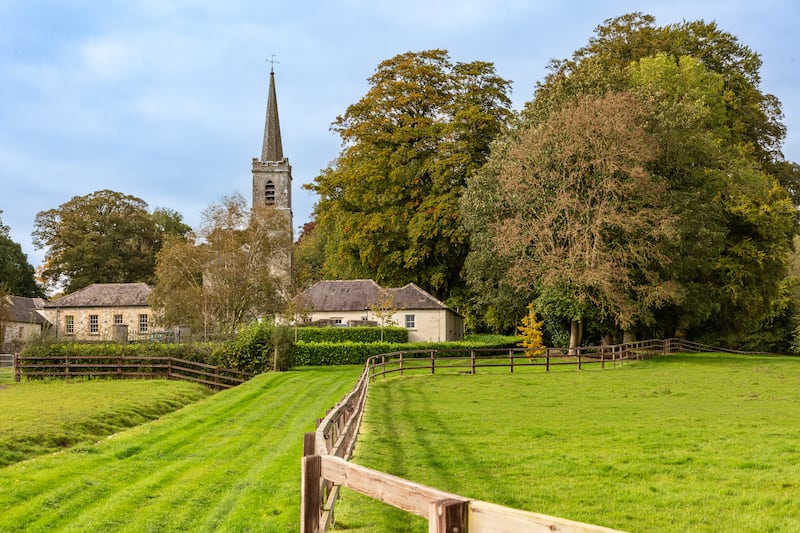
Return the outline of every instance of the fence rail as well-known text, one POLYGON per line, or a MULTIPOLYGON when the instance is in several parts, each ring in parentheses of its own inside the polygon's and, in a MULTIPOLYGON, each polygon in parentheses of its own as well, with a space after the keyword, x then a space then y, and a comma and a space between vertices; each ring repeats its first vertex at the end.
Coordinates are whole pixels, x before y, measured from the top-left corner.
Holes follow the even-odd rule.
POLYGON ((18 383, 23 377, 27 379, 52 378, 68 379, 90 377, 102 377, 122 379, 131 378, 158 378, 196 382, 215 389, 226 389, 241 384, 252 376, 245 372, 171 357, 91 356, 24 356, 14 354, 14 366, 15 379, 18 383))
POLYGON ((680 342, 676 340, 650 340, 611 346, 579 347, 574 349, 560 348, 544 348, 533 356, 526 354, 524 348, 425 350, 392 352, 372 357, 367 362, 371 381, 395 373, 401 374, 424 371, 433 374, 444 371, 475 374, 481 369, 504 367, 513 373, 516 367, 541 367, 550 372, 551 367, 570 365, 580 369, 588 365, 598 365, 603 368, 608 364, 615 366, 630 360, 637 360, 647 357, 680 351, 680 342))
POLYGON ((570 350, 549 348, 534 357, 525 356, 523 349, 485 350, 431 350, 394 352, 369 358, 354 389, 323 418, 317 421, 317 431, 305 434, 301 476, 301 532, 327 531, 334 521, 334 509, 341 486, 428 519, 430 532, 457 531, 465 533, 514 532, 611 533, 617 530, 535 513, 513 509, 452 494, 348 462, 354 448, 367 394, 368 383, 394 373, 455 371, 474 375, 480 368, 507 367, 511 373, 518 366, 542 366, 547 372, 554 365, 573 365, 580 370, 585 365, 615 366, 627 361, 680 352, 723 352, 749 354, 755 353, 729 350, 678 339, 644 341, 610 346, 581 347, 570 350))

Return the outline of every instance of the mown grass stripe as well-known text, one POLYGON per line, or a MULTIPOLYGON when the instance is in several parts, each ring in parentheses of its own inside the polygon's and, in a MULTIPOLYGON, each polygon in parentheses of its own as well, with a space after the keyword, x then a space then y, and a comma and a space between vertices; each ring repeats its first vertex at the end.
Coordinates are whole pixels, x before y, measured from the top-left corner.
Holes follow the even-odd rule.
POLYGON ((291 531, 299 528, 299 469, 303 432, 313 429, 314 420, 352 388, 360 371, 359 367, 341 367, 333 369, 312 369, 260 376, 237 388, 226 391, 149 424, 119 434, 96 445, 82 446, 79 450, 41 458, 0 470, 0 497, 12 495, 7 505, 0 504, 0 531, 36 530, 63 531, 291 531), (40 506, 49 498, 59 498, 59 513, 40 506), (24 484, 31 501, 19 500, 14 486, 24 484), (88 479, 91 483, 69 482, 69 478, 88 479))

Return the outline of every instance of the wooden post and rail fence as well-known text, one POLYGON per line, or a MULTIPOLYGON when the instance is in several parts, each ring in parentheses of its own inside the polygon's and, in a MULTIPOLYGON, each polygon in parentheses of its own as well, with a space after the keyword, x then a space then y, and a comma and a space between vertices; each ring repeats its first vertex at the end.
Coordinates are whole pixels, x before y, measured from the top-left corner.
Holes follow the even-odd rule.
POLYGON ((620 533, 612 529, 526 511, 518 510, 449 493, 349 462, 355 445, 366 399, 368 384, 377 377, 419 371, 433 374, 445 371, 474 374, 483 367, 508 367, 510 373, 519 366, 542 366, 547 372, 554 365, 574 365, 577 369, 589 364, 616 365, 627 361, 679 352, 706 352, 753 353, 721 349, 678 339, 635 342, 618 345, 569 349, 547 349, 533 357, 528 357, 521 349, 489 350, 466 350, 397 352, 375 356, 369 359, 354 389, 323 418, 317 421, 317 431, 305 434, 301 473, 301 533, 326 532, 334 523, 334 508, 342 486, 429 520, 429 533, 478 533, 501 532, 620 533))
POLYGON ((90 378, 97 377, 123 379, 129 378, 183 380, 198 383, 217 390, 231 388, 248 380, 253 375, 241 371, 170 357, 124 356, 95 356, 73 355, 45 356, 23 356, 14 353, 14 378, 18 382, 24 377, 28 379, 37 379, 50 378, 57 379, 90 378))

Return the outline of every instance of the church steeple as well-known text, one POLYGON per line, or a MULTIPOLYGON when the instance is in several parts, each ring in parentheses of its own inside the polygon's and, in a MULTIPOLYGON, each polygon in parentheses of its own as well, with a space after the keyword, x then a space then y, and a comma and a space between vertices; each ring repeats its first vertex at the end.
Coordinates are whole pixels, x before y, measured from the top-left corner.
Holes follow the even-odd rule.
POLYGON ((283 155, 280 128, 273 69, 271 68, 270 73, 267 105, 261 160, 263 162, 271 161, 278 162, 283 159, 283 155))
POLYGON ((277 209, 287 211, 291 217, 291 165, 283 153, 276 94, 274 69, 270 68, 264 135, 262 145, 261 158, 253 158, 253 188, 252 203, 253 207, 262 206, 272 206, 277 209))

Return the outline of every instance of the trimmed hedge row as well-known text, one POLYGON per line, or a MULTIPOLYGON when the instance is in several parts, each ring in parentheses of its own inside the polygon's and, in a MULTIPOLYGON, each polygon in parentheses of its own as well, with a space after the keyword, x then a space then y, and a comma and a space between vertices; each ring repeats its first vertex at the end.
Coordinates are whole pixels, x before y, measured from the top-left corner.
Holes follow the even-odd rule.
POLYGON ((331 343, 343 343, 347 342, 358 343, 376 343, 380 342, 391 343, 408 343, 408 330, 402 327, 392 326, 383 328, 370 326, 342 327, 321 327, 303 326, 296 329, 297 340, 302 342, 331 343))
POLYGON ((498 342, 453 342, 445 343, 441 342, 419 343, 355 343, 351 342, 337 343, 321 343, 297 342, 295 350, 295 361, 298 366, 318 366, 356 364, 364 364, 369 357, 391 352, 425 350, 463 350, 467 352, 472 349, 487 348, 502 348, 516 346, 516 342, 506 338, 498 342))
POLYGON ((21 352, 21 356, 46 357, 44 356, 57 357, 82 356, 113 358, 120 357, 170 357, 208 364, 217 364, 212 362, 219 354, 215 353, 220 349, 220 345, 208 343, 176 344, 149 343, 137 344, 92 343, 31 342, 26 344, 21 352))

